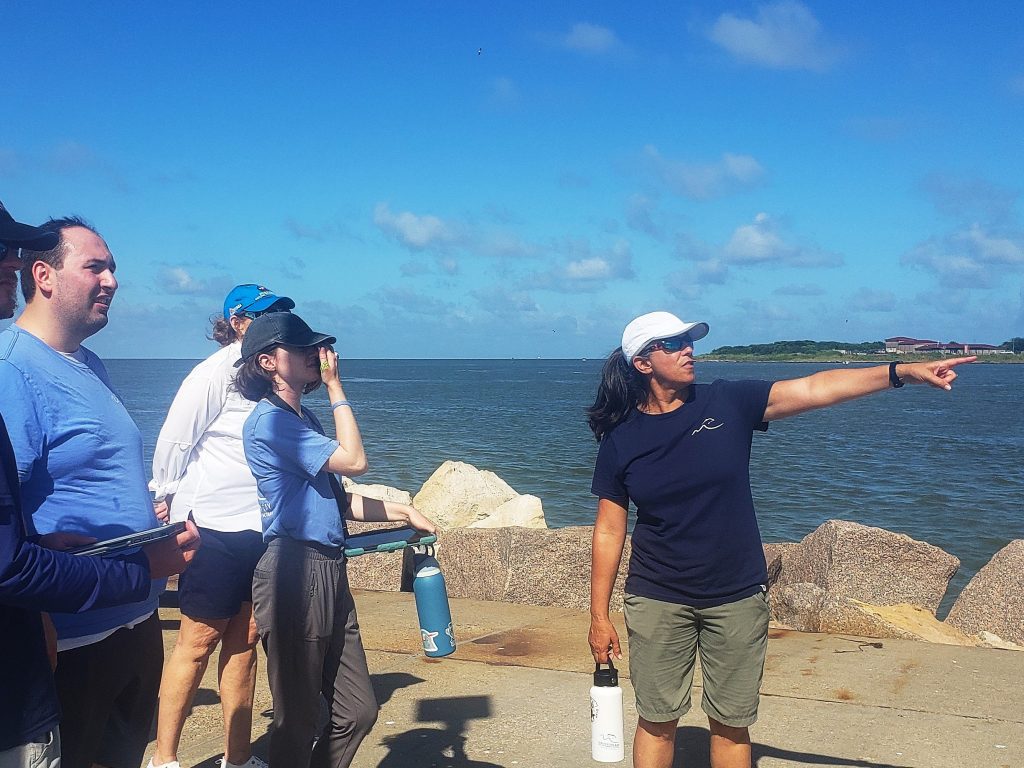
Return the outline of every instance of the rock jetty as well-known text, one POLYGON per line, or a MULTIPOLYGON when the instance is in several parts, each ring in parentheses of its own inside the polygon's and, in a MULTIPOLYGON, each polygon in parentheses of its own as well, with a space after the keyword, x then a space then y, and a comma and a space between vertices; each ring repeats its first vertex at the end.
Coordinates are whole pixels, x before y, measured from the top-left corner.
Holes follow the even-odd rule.
MULTIPOLYGON (((961 562, 939 548, 898 533, 843 520, 828 520, 799 542, 764 544, 769 576, 769 601, 775 626, 810 632, 844 633, 867 637, 911 639, 956 645, 980 645, 1024 650, 1024 540, 1012 541, 967 584, 944 622, 935 614, 961 562)), ((436 552, 448 584, 449 596, 588 610, 592 526, 547 529, 540 498, 519 494, 494 473, 449 460, 436 470, 415 496, 396 489, 345 482, 346 490, 374 497, 410 502, 438 523, 444 533, 436 552)), ((352 587, 396 592, 409 584, 410 557, 386 556, 355 557, 348 568, 352 587)), ((631 544, 628 538, 612 599, 612 608, 619 611, 631 544)), ((353 532, 373 525, 351 524, 353 532)))

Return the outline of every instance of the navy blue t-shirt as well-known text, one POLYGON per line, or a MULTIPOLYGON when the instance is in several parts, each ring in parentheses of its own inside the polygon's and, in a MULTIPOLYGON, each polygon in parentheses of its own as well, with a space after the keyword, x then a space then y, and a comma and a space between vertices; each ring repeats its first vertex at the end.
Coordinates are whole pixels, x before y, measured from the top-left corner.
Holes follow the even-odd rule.
POLYGON ((630 500, 637 506, 637 519, 632 538, 632 553, 625 589, 627 593, 700 608, 721 605, 748 597, 762 590, 767 580, 766 565, 750 489, 749 462, 753 430, 767 430, 763 417, 772 382, 715 380, 712 384, 694 384, 685 405, 667 414, 634 413, 601 440, 591 492, 627 507, 630 500))

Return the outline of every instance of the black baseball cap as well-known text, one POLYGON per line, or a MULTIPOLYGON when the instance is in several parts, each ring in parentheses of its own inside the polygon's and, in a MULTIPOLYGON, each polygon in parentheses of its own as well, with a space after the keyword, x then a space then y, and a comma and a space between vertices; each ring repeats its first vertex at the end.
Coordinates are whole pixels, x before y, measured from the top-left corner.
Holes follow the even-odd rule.
POLYGON ((276 312, 259 316, 247 327, 242 343, 240 364, 277 345, 285 345, 297 347, 311 347, 337 343, 335 337, 313 331, 298 315, 287 312, 276 312))
POLYGON ((43 251, 51 250, 56 247, 59 241, 59 233, 44 231, 37 227, 17 222, 0 201, 0 243, 12 247, 43 251))

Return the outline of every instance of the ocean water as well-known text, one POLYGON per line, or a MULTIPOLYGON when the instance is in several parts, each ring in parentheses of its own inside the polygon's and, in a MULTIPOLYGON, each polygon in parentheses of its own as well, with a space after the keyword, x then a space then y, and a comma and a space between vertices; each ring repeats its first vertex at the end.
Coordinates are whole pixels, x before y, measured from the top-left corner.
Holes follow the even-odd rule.
MULTIPOLYGON (((951 393, 913 385, 772 424, 767 434, 755 433, 751 471, 753 495, 765 541, 797 541, 828 519, 845 519, 901 532, 940 547, 962 560, 946 603, 1005 543, 1024 536, 1024 408, 1021 403, 1024 366, 975 364, 964 368, 951 393)), ((495 472, 518 491, 541 497, 549 527, 592 524, 596 503, 588 491, 597 447, 582 415, 596 392, 601 360, 348 360, 341 364, 346 393, 354 403, 372 469, 358 481, 396 486, 414 492, 444 460, 455 459, 495 472)), ((182 379, 198 361, 164 360, 107 360, 112 379, 143 432, 148 458, 167 409, 182 379)), ((698 380, 757 378, 773 380, 800 377, 832 366, 818 364, 698 362, 698 380)), ((304 400, 327 423, 331 422, 323 390, 304 400)))

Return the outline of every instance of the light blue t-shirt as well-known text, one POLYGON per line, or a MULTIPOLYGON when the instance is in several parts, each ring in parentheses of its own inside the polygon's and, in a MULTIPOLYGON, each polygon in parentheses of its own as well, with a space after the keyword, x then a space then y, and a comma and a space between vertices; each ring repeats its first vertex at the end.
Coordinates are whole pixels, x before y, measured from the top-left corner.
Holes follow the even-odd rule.
POLYGON ((325 436, 323 428, 312 412, 303 407, 301 416, 275 397, 277 404, 267 399, 261 400, 246 420, 243 431, 243 444, 247 462, 256 480, 265 541, 281 537, 339 547, 345 543, 345 533, 337 502, 332 491, 328 472, 320 470, 339 445, 337 441, 325 436))
MULTIPOLYGON (((141 433, 111 385, 101 359, 84 347, 80 347, 82 361, 63 355, 26 331, 12 325, 0 332, 0 390, 3 394, 3 410, 17 462, 25 517, 29 533, 74 532, 105 539, 158 526, 148 490, 141 433)), ((166 581, 156 580, 146 601, 74 614, 51 614, 61 640, 95 635, 115 629, 155 609, 166 581)))

